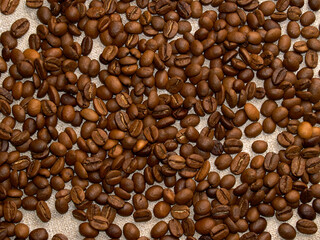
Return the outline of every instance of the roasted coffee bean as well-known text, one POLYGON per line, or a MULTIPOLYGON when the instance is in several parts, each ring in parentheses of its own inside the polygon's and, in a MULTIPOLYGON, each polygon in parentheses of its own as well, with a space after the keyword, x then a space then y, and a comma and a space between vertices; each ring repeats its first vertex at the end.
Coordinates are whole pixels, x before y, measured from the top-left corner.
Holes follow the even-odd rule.
POLYGON ((229 231, 228 227, 224 224, 219 224, 215 226, 211 229, 210 234, 211 238, 214 239, 223 239, 228 236, 229 232, 229 231))
POLYGON ((16 37, 14 38, 19 38, 23 36, 28 30, 30 25, 29 21, 25 18, 20 18, 22 19, 19 19, 12 24, 10 32, 11 32, 12 36, 16 37))
POLYGON ((68 240, 68 239, 64 234, 58 233, 59 234, 55 234, 52 238, 52 240, 68 240))
POLYGON ((17 207, 15 202, 13 201, 9 201, 5 202, 5 203, 3 207, 3 215, 6 221, 11 222, 15 219, 17 212, 17 207))
POLYGON ((165 201, 161 201, 157 203, 154 207, 153 212, 155 217, 160 218, 160 219, 165 217, 169 214, 171 209, 170 205, 166 202, 165 201))
POLYGON ((318 228, 316 224, 313 221, 305 219, 301 219, 297 221, 296 226, 297 230, 302 233, 305 234, 313 234, 317 232, 318 228))
POLYGON ((37 215, 40 219, 40 220, 44 222, 48 222, 51 218, 51 212, 46 202, 42 201, 39 201, 36 206, 36 209, 37 215))
POLYGON ((126 238, 126 239, 131 240, 138 239, 140 236, 140 232, 138 228, 134 224, 130 223, 126 223, 123 228, 123 233, 126 238))
POLYGON ((230 167, 231 172, 237 175, 237 174, 241 174, 246 168, 249 163, 250 159, 249 154, 243 152, 238 154, 237 154, 235 158, 232 161, 230 167))
POLYGON ((168 227, 167 223, 163 221, 159 221, 158 223, 154 225, 150 233, 151 237, 155 238, 159 238, 165 235, 168 230, 168 227))
POLYGON ((186 166, 185 159, 182 157, 178 155, 173 155, 168 158, 168 163, 171 168, 178 170, 182 169, 186 166))
POLYGON ((26 0, 26 5, 30 8, 40 8, 43 4, 43 0, 26 0))
POLYGON ((108 219, 102 216, 93 216, 92 220, 89 222, 90 226, 97 230, 101 230, 99 231, 106 230, 109 226, 109 224, 108 219))
POLYGON ((318 172, 319 172, 320 168, 320 158, 316 157, 314 158, 310 158, 306 160, 306 171, 310 174, 314 174, 318 172))
POLYGON ((257 109, 254 105, 250 103, 246 103, 244 107, 244 109, 248 117, 251 121, 257 121, 260 117, 259 111, 257 109))
POLYGON ((257 137, 262 131, 262 125, 260 123, 256 122, 257 123, 253 123, 247 126, 244 131, 246 136, 249 138, 257 137))
POLYGON ((278 231, 280 236, 285 239, 294 239, 296 236, 296 231, 290 224, 286 223, 283 223, 279 226, 278 231))
POLYGON ((223 145, 223 148, 226 153, 230 154, 237 153, 241 152, 241 151, 243 147, 243 143, 239 139, 232 138, 225 140, 225 141, 223 145))
POLYGON ((79 227, 79 230, 80 234, 84 236, 89 238, 93 238, 97 236, 99 232, 99 231, 93 228, 89 225, 89 223, 85 222, 87 223, 81 223, 79 227))
POLYGON ((152 216, 152 214, 150 210, 146 209, 140 209, 136 211, 135 211, 133 215, 134 220, 137 222, 146 222, 150 220, 151 220, 152 216))
POLYGON ((47 240, 48 238, 48 233, 46 229, 42 228, 39 228, 32 230, 29 235, 29 239, 32 240, 47 240))
POLYGON ((9 15, 13 13, 16 9, 18 6, 20 1, 18 0, 4 0, 3 2, 2 0, 0 7, 1 13, 5 15, 9 15))
POLYGON ((76 204, 81 204, 85 199, 85 194, 82 188, 78 186, 74 186, 71 190, 70 194, 71 198, 72 201, 76 204))
POLYGON ((20 223, 16 225, 14 231, 17 238, 27 238, 29 234, 29 228, 26 224, 20 223))
POLYGON ((218 205, 214 207, 213 207, 211 211, 212 217, 215 219, 223 219, 227 218, 230 213, 230 207, 226 205, 218 205))
POLYGON ((188 206, 184 205, 174 205, 171 210, 171 215, 176 219, 180 220, 184 219, 188 217, 190 213, 190 210, 188 206))
POLYGON ((298 209, 298 213, 300 217, 305 219, 314 220, 316 216, 316 214, 314 210, 310 205, 306 204, 301 204, 298 209))
MULTIPOLYGON (((10 74, 3 81, 3 86, 0 90, 0 111, 5 116, 0 125, 0 202, 0 215, 5 221, 0 228, 0 238, 28 238, 29 230, 26 225, 17 224, 22 218, 19 206, 27 210, 36 210, 38 217, 46 223, 52 216, 45 201, 49 199, 53 189, 57 191, 55 203, 56 210, 62 214, 68 212, 70 200, 77 209, 72 212, 74 217, 82 222, 78 230, 85 239, 94 238, 103 230, 111 239, 121 239, 122 231, 114 222, 117 214, 124 216, 133 215, 135 222, 148 222, 154 217, 165 218, 171 213, 169 222, 159 221, 151 230, 151 238, 166 239, 186 238, 192 240, 196 230, 200 239, 271 239, 271 234, 264 231, 268 222, 263 217, 275 217, 280 221, 290 220, 296 207, 301 220, 295 225, 299 232, 310 234, 317 232, 317 227, 313 221, 320 208, 317 200, 320 196, 319 128, 317 127, 320 97, 319 93, 320 82, 313 71, 317 66, 319 46, 319 30, 314 25, 317 16, 311 11, 301 12, 304 2, 300 0, 281 0, 276 3, 244 0, 226 2, 205 0, 199 2, 162 0, 156 1, 137 0, 135 7, 128 2, 93 1, 87 5, 82 2, 50 1, 50 7, 43 6, 43 0, 26 0, 26 6, 37 9, 37 17, 41 23, 29 38, 29 49, 17 50, 18 39, 28 31, 30 22, 23 18, 16 20, 8 31, 1 32, 0 41, 3 47, 0 63, 0 72, 10 74), (277 126, 284 129, 277 133, 277 144, 284 149, 262 155, 250 155, 242 150, 248 138, 256 138, 263 131, 268 134, 277 132, 277 126), (89 58, 90 53, 96 51, 93 39, 98 38, 105 47, 97 60, 89 58), (221 178, 217 172, 211 172, 210 154, 217 156, 214 163, 218 170, 230 169, 231 173, 221 178), (70 126, 60 133, 60 120, 75 127, 81 126, 80 137, 70 126), (193 34, 191 23, 184 19, 197 18, 199 27, 193 34), (256 103, 250 102, 254 97, 260 99, 266 98, 259 111, 256 103), (280 31, 284 21, 288 18, 287 35, 280 31), (199 130, 199 125, 208 114, 207 127, 199 130), (265 84, 258 87, 254 79, 255 74, 265 84), (209 10, 203 11, 203 7, 210 4, 219 12, 209 10), (83 31, 85 35, 80 45, 74 38, 80 36, 83 31), (234 175, 240 175, 241 185, 237 186, 234 175), (155 201, 152 216, 148 201, 155 201), (301 36, 305 38, 294 42, 291 50, 292 39, 301 36), (63 189, 70 180, 72 186, 71 190, 63 189), (23 123, 22 130, 16 125, 16 121, 23 123), (97 86, 95 77, 99 77, 101 85, 97 86), (126 20, 124 24, 120 14, 125 14, 126 20), (205 66, 205 60, 209 60, 210 66, 205 66), (82 75, 74 74, 78 68, 82 75), (159 92, 163 88, 170 94, 159 92), (20 101, 11 107, 13 100, 20 101), (260 112, 265 118, 260 122, 260 112), (304 60, 306 67, 299 67, 304 60), (15 151, 9 149, 10 142, 15 151), (149 37, 145 40, 141 33, 149 37)), ((142 239, 138 225, 126 223, 122 229, 125 239, 142 239)), ((296 238, 296 231, 285 222, 278 227, 279 236, 286 239, 296 238)), ((5 14, 12 14, 20 1, 5 0, 0 3, 0 11, 5 14)), ((251 146, 255 154, 267 152, 269 141, 254 139, 251 146)), ((42 228, 30 232, 29 239, 48 239, 48 233, 42 228)), ((316 12, 320 7, 317 1, 309 0, 309 7, 316 12)), ((56 234, 52 239, 68 239, 63 234, 56 234)))

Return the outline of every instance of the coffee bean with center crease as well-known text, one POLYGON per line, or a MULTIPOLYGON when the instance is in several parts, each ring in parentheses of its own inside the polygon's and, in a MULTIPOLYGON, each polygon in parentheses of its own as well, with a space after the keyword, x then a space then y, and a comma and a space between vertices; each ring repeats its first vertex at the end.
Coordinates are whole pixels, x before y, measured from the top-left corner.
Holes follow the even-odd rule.
POLYGON ((250 155, 244 152, 240 152, 242 153, 237 154, 233 160, 232 161, 230 167, 231 172, 237 175, 242 173, 246 168, 249 163, 250 159, 250 155))
POLYGON ((109 195, 107 200, 111 207, 116 208, 114 209, 119 209, 123 207, 125 203, 124 200, 123 200, 117 196, 113 195, 109 195))
POLYGON ((271 152, 267 153, 265 157, 264 166, 267 171, 274 171, 278 165, 280 159, 279 155, 271 152))
POLYGON ((297 230, 302 233, 305 234, 313 234, 317 232, 318 231, 318 227, 317 226, 313 221, 305 219, 301 219, 297 221, 296 226, 297 230))
POLYGON ((43 4, 43 0, 26 0, 26 3, 27 7, 32 8, 40 8, 43 4))
POLYGON ((46 202, 42 201, 39 201, 36 206, 36 211, 37 215, 40 219, 40 220, 44 222, 48 222, 51 218, 51 212, 46 202))
POLYGON ((228 227, 224 224, 219 224, 215 226, 211 229, 210 234, 211 238, 214 239, 223 239, 228 236, 229 232, 229 231, 228 227))
POLYGON ((152 214, 150 210, 146 209, 140 209, 136 211, 135 211, 133 215, 134 220, 137 222, 146 222, 152 219, 152 214))
POLYGON ((279 144, 284 147, 288 147, 294 143, 294 136, 290 133, 286 131, 285 131, 278 134, 277 139, 279 144))
POLYGON ((3 215, 5 220, 9 222, 11 222, 15 219, 17 212, 17 207, 15 202, 13 201, 9 201, 5 202, 5 203, 3 207, 3 215))
POLYGON ((85 199, 85 194, 82 188, 78 186, 74 186, 71 190, 70 195, 71 196, 71 200, 76 204, 78 204, 82 203, 85 199))
POLYGON ((184 158, 178 155, 173 155, 168 158, 168 163, 171 168, 178 170, 183 169, 186 165, 185 161, 186 162, 184 158))
POLYGON ((20 0, 5 0, 1 1, 0 7, 1 13, 5 15, 9 15, 13 13, 15 11, 19 4, 20 0))
POLYGON ((21 37, 28 31, 30 24, 30 23, 26 18, 22 18, 17 20, 11 25, 11 29, 10 31, 13 37, 14 36, 15 38, 19 38, 21 37))
POLYGON ((168 227, 170 232, 173 236, 178 238, 182 236, 183 234, 183 229, 181 224, 177 219, 173 219, 168 222, 168 227))
POLYGON ((243 147, 243 144, 241 140, 233 138, 229 138, 231 139, 226 139, 223 145, 223 148, 226 153, 231 154, 242 152, 241 151, 243 147))
POLYGON ((163 30, 164 34, 165 37, 170 39, 171 38, 172 38, 177 34, 178 30, 178 23, 176 21, 170 20, 169 21, 165 23, 163 30))
POLYGON ((97 230, 101 230, 99 231, 106 230, 109 226, 109 224, 108 219, 102 216, 93 216, 92 220, 89 222, 90 226, 97 230))
POLYGON ((2 123, 0 123, 0 139, 5 140, 10 140, 11 138, 12 133, 12 129, 8 126, 2 123))
POLYGON ((315 158, 310 158, 306 160, 306 171, 310 174, 314 174, 319 172, 320 170, 320 158, 318 157, 313 157, 315 158))
POLYGON ((188 206, 184 205, 174 205, 171 210, 171 214, 173 218, 180 220, 187 218, 190 214, 190 210, 188 206))
POLYGON ((228 217, 230 213, 230 207, 227 205, 218 205, 214 207, 213 207, 211 211, 212 217, 215 219, 224 219, 228 217))

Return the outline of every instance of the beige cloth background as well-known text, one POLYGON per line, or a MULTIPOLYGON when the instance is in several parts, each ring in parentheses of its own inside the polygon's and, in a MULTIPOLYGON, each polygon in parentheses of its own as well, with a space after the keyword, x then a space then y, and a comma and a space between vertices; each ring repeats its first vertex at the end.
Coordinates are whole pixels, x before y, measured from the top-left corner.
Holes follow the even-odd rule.
MULTIPOLYGON (((24 214, 22 222, 28 224, 31 230, 40 227, 46 228, 49 233, 50 238, 57 233, 64 233, 70 240, 83 239, 78 232, 78 227, 81 222, 73 218, 71 213, 74 208, 72 203, 69 204, 69 209, 68 213, 61 215, 55 211, 54 203, 55 199, 54 196, 55 192, 54 190, 52 196, 48 202, 52 213, 52 218, 48 223, 44 223, 39 220, 35 212, 29 212, 22 210, 24 214)), ((12 23, 19 18, 26 17, 30 22, 30 28, 26 35, 18 41, 18 47, 21 51, 28 47, 28 36, 31 34, 36 32, 36 28, 39 23, 36 16, 36 10, 27 8, 24 0, 22 0, 14 14, 7 16, 0 14, 0 33, 9 30, 12 23)), ((277 129, 275 133, 271 135, 262 133, 256 139, 248 139, 242 138, 244 145, 243 151, 250 153, 251 157, 254 155, 251 149, 252 142, 259 139, 267 141, 269 145, 267 152, 272 151, 277 152, 279 149, 276 139, 280 129, 277 129)), ((266 231, 270 232, 273 239, 281 239, 277 231, 278 227, 281 223, 274 217, 270 218, 266 218, 268 225, 266 231)), ((149 233, 151 229, 159 220, 154 217, 151 221, 144 223, 136 223, 141 232, 141 236, 146 236, 150 237, 149 233)), ((97 60, 104 47, 97 38, 94 42, 93 50, 89 56, 97 60)), ((320 230, 314 235, 309 236, 298 233, 296 239, 303 240, 314 240, 319 239, 320 235, 320 230)), ((133 217, 123 217, 117 216, 115 222, 121 227, 128 222, 134 222, 133 217)), ((299 217, 294 210, 294 216, 288 221, 293 227, 299 217)), ((255 99, 251 101, 259 110, 263 100, 255 99)), ((204 117, 198 127, 199 130, 206 126, 207 117, 204 117)), ((96 239, 108 239, 108 236, 102 231, 96 239)), ((214 164, 215 157, 213 155, 210 159, 212 171, 216 171, 214 164)), ((197 20, 189 20, 192 22, 193 32, 198 28, 197 20)), ((286 28, 287 22, 281 23, 283 33, 286 33, 286 28)), ((319 26, 320 13, 317 11, 317 22, 313 25, 319 26)), ((263 86, 263 81, 255 79, 257 86, 263 86)), ((307 1, 305 0, 305 5, 302 10, 302 12, 308 11, 307 1)), ((66 126, 60 123, 57 129, 62 131, 66 126)), ((224 171, 218 171, 221 176, 230 173, 226 170, 224 171)), ((149 209, 152 211, 155 202, 149 202, 149 209)), ((320 216, 318 215, 315 221, 320 228, 320 216)), ((7 75, 7 74, 2 74, 0 78, 0 84, 7 75)), ((99 82, 98 79, 91 79, 99 86, 99 82)), ((76 39, 79 42, 81 42, 83 35, 76 39)), ((318 76, 318 69, 315 69, 315 76, 318 76)), ((170 216, 163 220, 168 222, 170 220, 170 216)), ((208 9, 214 9, 211 7, 205 7, 204 11, 208 9)), ((260 120, 261 124, 264 118, 262 115, 260 120)), ((101 69, 105 69, 105 66, 101 64, 101 69)), ((237 178, 237 184, 241 183, 240 182, 239 178, 237 178)), ((65 187, 70 189, 70 184, 65 187)), ((4 115, 0 115, 0 119, 2 119, 4 115)), ((247 124, 242 129, 247 125, 251 123, 248 120, 247 124)), ((194 237, 199 238, 199 234, 194 237)), ((0 50, 3 48, 0 45, 0 50)), ((126 21, 124 16, 123 20, 126 21)), ((21 127, 21 125, 16 126, 21 127)))

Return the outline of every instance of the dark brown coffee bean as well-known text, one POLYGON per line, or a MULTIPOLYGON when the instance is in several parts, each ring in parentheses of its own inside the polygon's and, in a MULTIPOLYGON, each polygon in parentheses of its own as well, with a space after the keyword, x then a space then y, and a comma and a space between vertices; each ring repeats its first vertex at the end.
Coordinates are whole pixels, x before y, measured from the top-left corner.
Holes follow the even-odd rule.
POLYGON ((9 140, 11 139, 12 129, 8 126, 2 123, 0 123, 0 139, 5 140, 9 140))
POLYGON ((55 234, 52 238, 52 240, 68 240, 68 239, 64 234, 58 233, 59 234, 55 234))
POLYGON ((135 211, 133 215, 134 220, 137 222, 146 222, 152 219, 152 214, 150 210, 146 209, 140 209, 136 211, 135 211))
POLYGON ((26 224, 20 223, 16 225, 14 231, 17 238, 27 238, 29 234, 29 228, 26 224))
POLYGON ((158 202, 155 206, 153 210, 154 216, 158 218, 163 218, 167 216, 170 212, 171 208, 169 204, 168 203, 164 201, 159 201, 161 202, 158 202))
MULTIPOLYGON (((284 207, 283 209, 276 212, 276 216, 278 220, 282 221, 286 221, 290 219, 293 215, 293 212, 291 207, 287 206, 288 207, 284 207)), ((276 205, 273 207, 277 207, 276 205)))
POLYGON ((294 136, 290 133, 285 131, 281 133, 280 133, 277 138, 278 141, 280 145, 282 145, 284 147, 288 147, 294 143, 294 136))
POLYGON ((113 195, 109 195, 108 198, 108 202, 110 205, 112 207, 116 209, 119 209, 123 207, 125 203, 124 200, 123 200, 117 196, 113 195))
POLYGON ((272 82, 276 85, 278 85, 284 80, 286 73, 287 72, 285 68, 279 68, 275 70, 272 75, 272 82))
POLYGON ((220 188, 222 189, 218 189, 216 193, 216 196, 218 200, 221 204, 227 205, 230 201, 230 194, 228 190, 224 188, 220 188))
POLYGON ((317 232, 318 228, 316 224, 313 221, 305 219, 301 219, 297 221, 296 226, 297 230, 302 233, 305 234, 313 234, 317 232))
POLYGON ((83 202, 85 198, 85 194, 82 188, 78 186, 74 186, 71 190, 70 194, 71 198, 71 199, 75 204, 79 204, 83 202))
POLYGON ((254 123, 253 123, 247 126, 244 131, 247 137, 251 138, 256 137, 262 132, 262 125, 258 122, 254 123))
POLYGON ((237 175, 237 174, 241 174, 246 168, 249 163, 250 159, 249 155, 246 153, 242 152, 242 153, 237 154, 235 158, 232 161, 230 167, 231 172, 237 175))
POLYGON ((285 239, 294 239, 296 236, 296 232, 294 228, 289 224, 285 223, 284 223, 280 225, 278 229, 279 235, 285 239))
POLYGON ((178 170, 183 169, 186 165, 185 161, 186 162, 184 158, 178 155, 173 155, 168 158, 168 163, 171 168, 178 170))
POLYGON ((262 153, 266 151, 268 147, 268 143, 266 141, 260 140, 256 140, 258 141, 253 142, 252 146, 252 150, 257 153, 262 153))
POLYGON ((316 216, 316 212, 314 210, 310 205, 306 204, 301 204, 298 209, 298 213, 301 218, 305 219, 314 220, 316 216))
POLYGON ((69 208, 67 200, 63 198, 59 198, 57 199, 56 199, 55 203, 55 207, 57 211, 61 214, 63 214, 67 212, 69 208))
POLYGON ((20 1, 18 0, 4 0, 3 2, 2 0, 0 7, 1 13, 5 15, 9 15, 13 13, 16 9, 18 6, 20 1))
POLYGON ((243 147, 243 143, 239 139, 231 138, 226 140, 225 141, 223 147, 224 151, 229 154, 237 153, 241 152, 241 151, 243 147))
POLYGON ((164 34, 165 37, 171 39, 169 38, 173 38, 177 33, 178 29, 178 23, 176 21, 170 20, 169 21, 165 23, 163 30, 164 34))
POLYGON ((30 24, 30 23, 26 18, 22 18, 17 20, 11 25, 11 29, 10 31, 13 37, 14 36, 15 38, 19 38, 21 37, 28 31, 30 24))
POLYGON ((211 238, 214 239, 224 239, 227 235, 228 237, 229 231, 228 227, 224 224, 219 224, 215 226, 211 229, 210 234, 211 238))
POLYGON ((51 218, 51 212, 46 202, 42 201, 39 201, 36 206, 36 209, 37 215, 40 219, 40 220, 44 222, 48 222, 51 218))
POLYGON ((27 7, 32 8, 40 8, 43 4, 43 0, 26 0, 26 3, 27 7))
POLYGON ((90 226, 97 230, 101 230, 99 231, 106 230, 109 226, 109 224, 108 219, 102 216, 93 216, 92 220, 90 221, 89 222, 90 226))
POLYGON ((176 219, 181 220, 187 218, 190 214, 190 210, 188 206, 184 205, 174 205, 171 210, 171 215, 176 219))
POLYGON ((168 227, 170 232, 173 236, 178 238, 182 236, 183 234, 183 229, 181 224, 178 220, 174 219, 173 219, 168 222, 168 227))
POLYGON ((267 154, 265 158, 264 165, 264 166, 267 171, 271 171, 275 170, 278 165, 279 161, 280 160, 279 155, 278 155, 274 153, 271 152, 267 153, 267 154))
POLYGON ((159 221, 158 223, 154 225, 150 232, 151 237, 155 238, 159 238, 165 235, 168 230, 168 226, 166 222, 162 221, 159 221))
POLYGON ((32 240, 47 240, 48 238, 48 233, 46 229, 42 228, 38 228, 34 229, 34 230, 30 232, 29 239, 32 240))
POLYGON ((3 210, 3 215, 6 221, 11 222, 15 219, 17 212, 17 207, 15 202, 13 201, 8 201, 4 203, 3 210))
POLYGON ((89 238, 95 238, 99 233, 99 231, 93 228, 89 225, 89 223, 85 222, 87 223, 81 223, 79 226, 79 231, 81 235, 89 238))
POLYGON ((123 233, 126 238, 126 239, 131 240, 135 240, 139 238, 140 236, 140 232, 138 228, 134 224, 130 223, 126 223, 123 228, 123 233))

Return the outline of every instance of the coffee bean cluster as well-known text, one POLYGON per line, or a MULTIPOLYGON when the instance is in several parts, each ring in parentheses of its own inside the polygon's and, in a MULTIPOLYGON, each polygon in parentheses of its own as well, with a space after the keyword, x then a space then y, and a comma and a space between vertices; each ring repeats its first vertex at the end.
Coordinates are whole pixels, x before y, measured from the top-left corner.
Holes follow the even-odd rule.
MULTIPOLYGON (((277 231, 283 239, 295 239, 296 230, 303 234, 315 234, 319 230, 314 220, 320 211, 320 127, 320 79, 315 77, 314 71, 318 64, 318 53, 320 49, 319 30, 314 12, 320 9, 320 0, 284 0, 259 2, 258 0, 134 0, 92 0, 89 4, 84 0, 48 0, 48 7, 40 0, 26 0, 25 4, 38 16, 39 24, 28 40, 29 48, 20 50, 17 43, 29 30, 30 24, 27 18, 17 19, 8 30, 1 33, 0 73, 8 72, 9 76, 4 78, 0 90, 0 111, 3 117, 0 124, 0 240, 17 239, 44 240, 49 238, 47 230, 42 227, 31 231, 26 224, 20 223, 23 217, 20 208, 35 212, 42 222, 50 222, 52 210, 64 214, 71 210, 73 217, 81 221, 79 231, 85 240, 95 239, 99 234, 112 239, 145 240, 150 238, 164 240, 184 239, 189 240, 268 240, 272 237, 266 230, 268 217, 273 217, 282 222, 277 231), (122 230, 114 221, 117 216, 133 216, 134 222, 147 222, 156 217, 159 221, 152 227, 149 237, 141 236, 135 223, 126 223, 122 230), (268 153, 268 143, 259 139, 260 133, 273 134, 277 129, 281 129, 275 140, 282 150, 268 153), (254 157, 243 151, 243 139, 254 139, 252 145, 254 157), (97 43, 105 46, 98 59, 88 57, 97 43), (286 223, 293 215, 296 211, 300 218, 294 227, 286 223), (55 210, 50 208, 46 202, 55 193, 55 210), (213 169, 224 170, 229 169, 231 173, 222 177, 213 169), (263 99, 262 107, 258 109, 250 100, 263 99), (206 127, 200 128, 199 124, 202 119, 207 119, 206 127), (283 21, 289 21, 285 31, 280 28, 283 21), (258 87, 253 79, 262 81, 264 87, 258 87), (199 23, 194 32, 190 20, 199 23), (310 10, 301 12, 303 5, 308 5, 310 10), (154 209, 149 209, 149 202, 156 202, 154 209), (59 131, 57 126, 63 122, 64 131, 59 131), (242 181, 236 185, 236 175, 242 181), (74 131, 79 126, 80 134, 74 131), (169 216, 169 221, 160 220, 169 216)), ((1 0, 0 11, 5 15, 13 13, 19 4, 19 0, 1 0)), ((67 233, 53 235, 52 240, 67 240, 67 233)))

